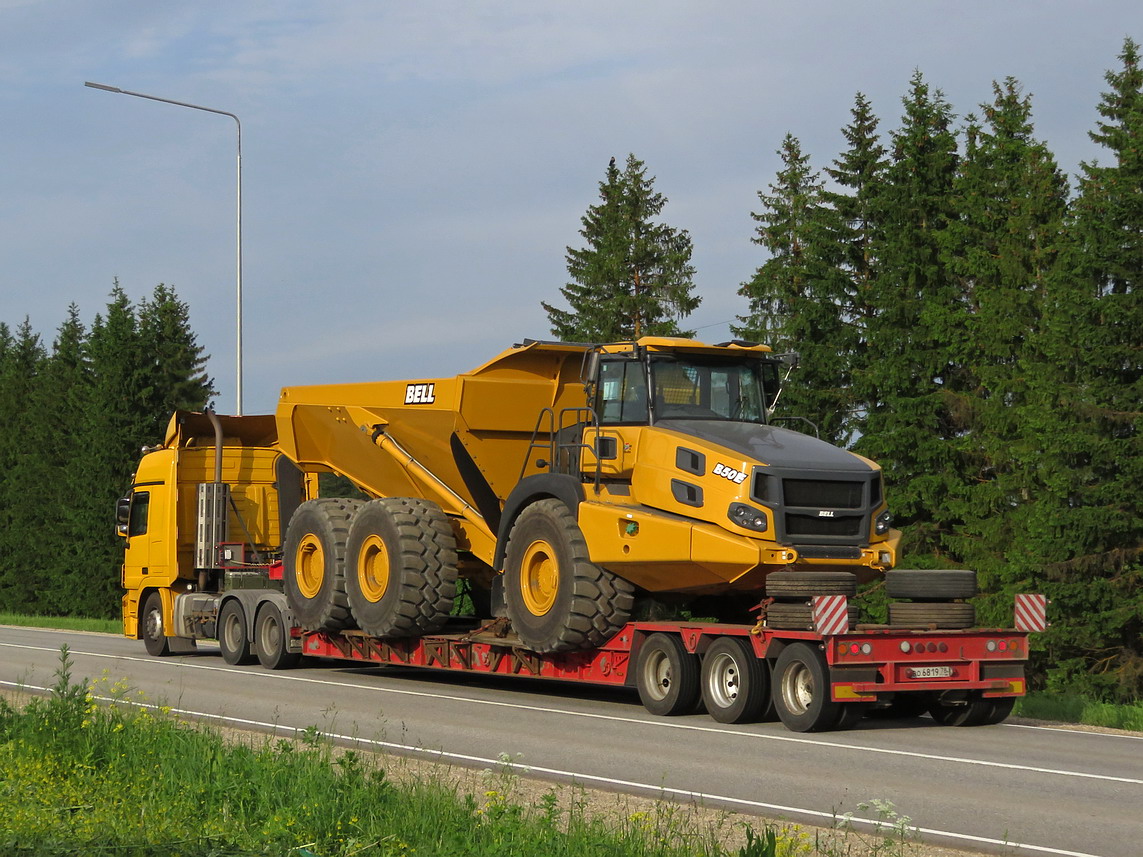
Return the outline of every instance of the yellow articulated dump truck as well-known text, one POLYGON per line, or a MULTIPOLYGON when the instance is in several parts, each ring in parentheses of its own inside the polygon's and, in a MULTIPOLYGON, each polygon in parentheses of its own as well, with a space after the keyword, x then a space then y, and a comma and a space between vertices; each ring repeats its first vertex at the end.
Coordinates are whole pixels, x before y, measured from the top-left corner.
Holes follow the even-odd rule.
POLYGON ((473 673, 510 674, 635 687, 647 710, 666 715, 695 712, 701 703, 716 721, 737 723, 776 717, 794 731, 846 728, 867 714, 930 715, 942 724, 977 725, 1001 721, 1023 691, 1028 632, 1043 627, 1044 599, 1021 595, 1014 629, 976 629, 972 570, 894 570, 899 534, 891 527, 880 469, 873 462, 787 427, 774 412, 786 364, 765 345, 650 337, 607 345, 525 341, 470 372, 449 378, 284 388, 276 415, 235 417, 182 412, 173 415, 163 445, 146 452, 117 515, 125 546, 123 629, 158 656, 216 639, 226 662, 286 669, 304 656, 473 673), (888 624, 862 624, 856 597, 858 584, 881 578, 891 599, 888 624), (319 474, 338 474, 354 496, 321 496, 319 474))

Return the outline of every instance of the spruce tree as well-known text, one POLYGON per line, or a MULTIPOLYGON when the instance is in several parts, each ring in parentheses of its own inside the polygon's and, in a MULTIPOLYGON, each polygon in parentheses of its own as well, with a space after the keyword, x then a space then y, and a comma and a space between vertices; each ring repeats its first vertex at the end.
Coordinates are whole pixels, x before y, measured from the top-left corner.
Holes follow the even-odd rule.
POLYGON ((833 245, 827 221, 835 214, 823 205, 823 185, 796 138, 788 133, 779 152, 783 165, 768 193, 758 192, 763 211, 751 215, 758 224, 753 241, 764 248, 770 256, 738 291, 749 300, 749 314, 738 318, 744 324, 731 328, 737 336, 764 342, 779 351, 800 353, 800 366, 783 394, 783 413, 809 418, 829 441, 843 441, 847 423, 849 374, 848 363, 854 349, 847 278, 831 261, 833 245))
POLYGON ((654 177, 648 177, 644 163, 630 154, 621 173, 613 157, 600 187, 600 203, 590 207, 582 219, 581 235, 587 244, 582 248, 567 247, 567 266, 572 281, 560 290, 571 309, 563 310, 542 301, 556 338, 571 341, 600 342, 629 340, 648 335, 692 335, 694 331, 682 331, 678 323, 699 305, 701 298, 693 294, 692 240, 688 232, 655 221, 668 200, 653 189, 654 177))
POLYGON ((883 191, 877 196, 883 228, 872 250, 881 268, 869 291, 874 311, 867 324, 868 364, 859 375, 859 386, 868 405, 865 431, 855 448, 882 464, 890 487, 889 502, 899 522, 908 526, 909 547, 917 552, 938 550, 952 522, 945 502, 959 490, 960 466, 950 441, 960 429, 953 401, 961 382, 955 359, 959 321, 965 306, 945 265, 942 234, 956 215, 951 200, 957 162, 956 138, 950 128, 954 116, 940 91, 932 91, 919 72, 912 79, 900 128, 893 133, 891 162, 886 171, 883 191))

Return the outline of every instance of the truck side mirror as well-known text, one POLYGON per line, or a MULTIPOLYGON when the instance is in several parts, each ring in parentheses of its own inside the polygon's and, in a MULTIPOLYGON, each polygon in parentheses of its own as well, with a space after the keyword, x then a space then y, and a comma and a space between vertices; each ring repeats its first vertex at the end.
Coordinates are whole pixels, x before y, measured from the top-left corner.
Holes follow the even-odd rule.
POLYGON ((598 375, 600 359, 600 351, 592 350, 586 353, 581 373, 581 380, 586 385, 594 385, 598 379, 598 375))
POLYGON ((129 495, 118 499, 116 506, 116 530, 119 536, 126 536, 128 532, 128 527, 130 512, 131 497, 129 495))

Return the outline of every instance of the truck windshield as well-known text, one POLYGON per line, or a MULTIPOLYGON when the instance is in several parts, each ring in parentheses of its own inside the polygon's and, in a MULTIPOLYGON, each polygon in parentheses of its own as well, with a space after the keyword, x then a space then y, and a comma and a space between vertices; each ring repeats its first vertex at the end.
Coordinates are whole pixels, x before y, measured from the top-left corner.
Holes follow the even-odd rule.
POLYGON ((677 355, 673 356, 653 356, 651 360, 652 412, 655 419, 692 419, 729 420, 758 423, 766 422, 767 407, 772 404, 778 390, 778 372, 776 363, 756 359, 732 360, 677 355))

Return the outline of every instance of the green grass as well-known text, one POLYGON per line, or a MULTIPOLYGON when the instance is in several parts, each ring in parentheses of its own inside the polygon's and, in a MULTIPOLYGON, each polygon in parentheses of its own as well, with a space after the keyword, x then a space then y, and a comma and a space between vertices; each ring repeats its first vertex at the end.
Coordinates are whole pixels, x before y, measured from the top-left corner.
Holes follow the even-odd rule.
POLYGON ((1079 696, 1041 693, 1031 693, 1017 701, 1015 711, 1017 715, 1031 718, 1137 731, 1143 732, 1143 703, 1125 704, 1116 704, 1094 701, 1079 696))
POLYGON ((6 613, 0 613, 0 625, 14 625, 18 626, 94 632, 117 634, 121 634, 123 627, 121 620, 97 619, 78 617, 33 616, 20 614, 6 613))

